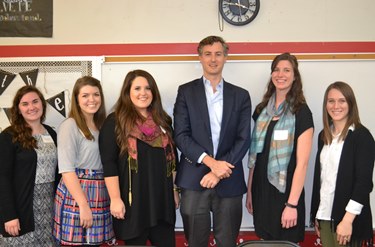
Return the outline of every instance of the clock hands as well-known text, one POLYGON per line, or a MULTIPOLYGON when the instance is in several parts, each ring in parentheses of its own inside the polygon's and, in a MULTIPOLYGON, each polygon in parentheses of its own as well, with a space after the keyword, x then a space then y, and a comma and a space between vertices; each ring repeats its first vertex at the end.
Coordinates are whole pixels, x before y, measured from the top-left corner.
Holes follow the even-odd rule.
POLYGON ((250 8, 240 3, 240 1, 237 2, 239 3, 226 2, 227 5, 238 6, 238 7, 250 10, 250 8))
POLYGON ((246 6, 242 5, 241 4, 240 0, 237 0, 237 5, 239 9, 239 15, 240 13, 239 18, 241 21, 242 17, 242 13, 241 8, 244 8, 246 6))

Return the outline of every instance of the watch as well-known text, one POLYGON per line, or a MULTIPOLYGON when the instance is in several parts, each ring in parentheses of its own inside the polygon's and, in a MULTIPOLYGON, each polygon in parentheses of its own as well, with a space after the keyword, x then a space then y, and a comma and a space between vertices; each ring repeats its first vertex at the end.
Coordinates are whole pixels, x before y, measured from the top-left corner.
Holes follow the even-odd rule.
POLYGON ((249 23, 254 20, 258 13, 260 8, 260 0, 219 0, 219 10, 224 20, 233 25, 240 26, 245 25, 249 23))

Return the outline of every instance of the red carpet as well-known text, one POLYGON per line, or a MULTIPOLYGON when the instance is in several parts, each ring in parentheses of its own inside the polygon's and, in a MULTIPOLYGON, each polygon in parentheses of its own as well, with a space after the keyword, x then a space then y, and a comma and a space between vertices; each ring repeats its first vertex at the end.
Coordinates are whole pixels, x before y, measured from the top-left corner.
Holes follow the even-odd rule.
MULTIPOLYGON (((305 233, 305 239, 303 243, 299 243, 301 247, 310 247, 321 246, 320 241, 315 234, 315 232, 309 231, 305 233)), ((241 243, 248 240, 259 240, 259 239, 255 234, 253 231, 248 231, 246 232, 240 232, 237 243, 241 243)), ((188 246, 185 240, 183 232, 176 232, 176 247, 186 247, 188 246)), ((216 245, 214 240, 212 236, 211 236, 210 240, 209 245, 208 247, 215 247, 216 245)), ((117 241, 119 245, 123 244, 121 241, 117 241)))
MULTIPOLYGON (((320 240, 316 235, 314 231, 306 231, 305 234, 305 240, 301 243, 299 243, 301 247, 316 247, 322 246, 320 242, 320 240)), ((237 243, 241 243, 245 241, 252 240, 259 240, 259 239, 255 234, 253 231, 248 231, 244 232, 240 232, 237 243)), ((188 246, 185 240, 183 232, 178 231, 180 232, 176 232, 176 247, 186 247, 188 246)), ((210 241, 208 247, 215 247, 216 245, 214 240, 212 236, 211 235, 210 241)), ((118 246, 122 246, 123 242, 119 241, 118 242, 118 246)))

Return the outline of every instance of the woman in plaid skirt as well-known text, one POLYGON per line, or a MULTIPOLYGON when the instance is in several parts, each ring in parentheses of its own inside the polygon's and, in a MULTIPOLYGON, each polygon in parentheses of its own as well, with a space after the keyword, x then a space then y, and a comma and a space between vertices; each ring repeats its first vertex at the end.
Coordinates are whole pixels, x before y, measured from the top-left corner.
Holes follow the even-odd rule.
POLYGON ((105 109, 102 88, 98 80, 89 76, 85 76, 77 80, 73 89, 71 105, 69 116, 60 126, 58 132, 58 165, 62 178, 58 186, 55 199, 55 204, 54 227, 53 233, 58 242, 62 245, 99 245, 106 242, 112 241, 114 237, 112 226, 112 221, 109 207, 110 203, 108 193, 106 189, 103 177, 102 165, 99 153, 98 140, 99 130, 105 118, 105 109))

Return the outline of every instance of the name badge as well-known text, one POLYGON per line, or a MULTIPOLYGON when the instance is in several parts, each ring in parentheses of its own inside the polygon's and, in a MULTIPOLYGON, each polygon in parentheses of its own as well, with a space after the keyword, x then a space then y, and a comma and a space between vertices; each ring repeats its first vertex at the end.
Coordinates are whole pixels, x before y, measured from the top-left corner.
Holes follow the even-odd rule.
POLYGON ((288 130, 275 130, 274 133, 274 140, 287 140, 288 136, 288 130))
POLYGON ((42 135, 42 141, 47 144, 49 143, 53 143, 53 140, 51 136, 47 135, 42 135))

